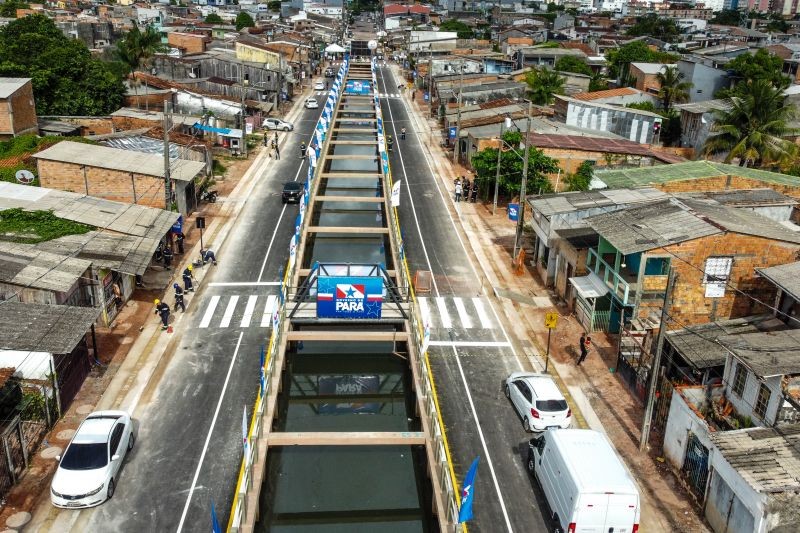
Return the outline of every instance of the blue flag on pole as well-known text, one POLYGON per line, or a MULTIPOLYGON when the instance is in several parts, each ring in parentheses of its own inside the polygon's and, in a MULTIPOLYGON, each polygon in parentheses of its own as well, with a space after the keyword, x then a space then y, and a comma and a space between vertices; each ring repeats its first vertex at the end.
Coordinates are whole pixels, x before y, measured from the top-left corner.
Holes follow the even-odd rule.
POLYGON ((474 482, 480 457, 477 457, 472 463, 468 472, 464 480, 462 489, 458 523, 462 523, 472 519, 473 517, 473 512, 472 508, 474 492, 474 482))
POLYGON ((220 525, 216 514, 215 509, 213 502, 211 504, 211 511, 212 529, 212 533, 222 533, 222 529, 220 525))

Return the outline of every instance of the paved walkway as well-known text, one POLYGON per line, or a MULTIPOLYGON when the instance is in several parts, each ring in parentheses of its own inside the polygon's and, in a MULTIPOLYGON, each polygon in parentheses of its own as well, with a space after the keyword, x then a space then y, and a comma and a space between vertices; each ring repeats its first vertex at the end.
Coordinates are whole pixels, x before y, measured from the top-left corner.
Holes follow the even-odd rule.
MULTIPOLYGON (((606 433, 634 475, 642 492, 643 504, 641 531, 679 531, 704 532, 709 530, 698 515, 698 511, 671 471, 653 454, 639 452, 640 429, 643 411, 641 403, 630 394, 624 384, 614 375, 616 356, 613 340, 601 335, 592 335, 595 347, 580 368, 575 365, 578 339, 584 330, 542 283, 529 264, 521 275, 515 274, 512 264, 515 223, 508 220, 505 205, 501 204, 493 216, 491 203, 454 203, 452 193, 450 208, 462 228, 476 264, 480 266, 484 276, 480 284, 496 298, 497 307, 521 352, 526 354, 535 367, 542 371, 548 332, 544 325, 544 313, 555 311, 559 313, 559 323, 551 338, 549 370, 557 374, 576 410, 578 424, 606 433)), ((432 120, 426 119, 428 108, 418 91, 413 102, 409 91, 402 96, 418 120, 416 130, 427 149, 443 185, 452 192, 454 176, 472 175, 464 167, 452 164, 452 153, 446 154, 440 147, 440 127, 432 120)))

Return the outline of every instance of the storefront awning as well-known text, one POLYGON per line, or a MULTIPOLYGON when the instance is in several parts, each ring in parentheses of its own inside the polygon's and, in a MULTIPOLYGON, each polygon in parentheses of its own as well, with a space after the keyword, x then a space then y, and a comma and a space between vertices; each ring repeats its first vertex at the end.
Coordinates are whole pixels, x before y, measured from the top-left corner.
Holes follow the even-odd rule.
POLYGON ((579 277, 573 277, 569 278, 569 282, 574 286, 578 294, 584 299, 591 298, 598 298, 606 295, 610 290, 607 286, 597 275, 591 272, 588 275, 579 277))

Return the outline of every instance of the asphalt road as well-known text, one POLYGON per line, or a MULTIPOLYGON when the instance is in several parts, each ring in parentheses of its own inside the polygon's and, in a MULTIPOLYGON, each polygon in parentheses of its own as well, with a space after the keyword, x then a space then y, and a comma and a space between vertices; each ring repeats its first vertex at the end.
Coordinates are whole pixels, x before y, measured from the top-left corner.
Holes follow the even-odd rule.
POLYGON ((497 532, 501 531, 538 532, 551 531, 548 508, 540 489, 524 469, 524 456, 530 436, 524 432, 519 418, 502 392, 501 384, 509 374, 522 368, 502 324, 489 299, 480 295, 480 277, 468 258, 463 241, 445 205, 451 190, 435 177, 415 131, 419 123, 411 120, 404 100, 399 97, 398 85, 404 81, 396 78, 388 68, 381 68, 378 81, 384 120, 388 133, 395 139, 391 165, 394 180, 402 180, 400 216, 405 248, 411 271, 427 270, 433 273, 433 291, 419 298, 421 311, 431 326, 431 345, 429 352, 457 476, 461 480, 475 457, 481 456, 474 493, 474 519, 470 524, 470 531, 497 532), (407 140, 399 140, 402 126, 407 130, 407 140))
POLYGON ((262 174, 239 215, 222 250, 216 250, 219 266, 205 266, 216 270, 195 293, 187 294, 188 311, 176 317, 175 332, 178 342, 165 369, 146 390, 133 415, 139 424, 136 447, 126 460, 114 498, 97 508, 79 511, 50 511, 60 516, 50 518, 48 527, 40 530, 111 532, 171 531, 209 531, 212 501, 223 529, 227 522, 242 455, 242 417, 246 406, 249 419, 257 391, 261 348, 269 339, 270 317, 280 275, 288 257, 288 243, 294 228, 297 205, 282 206, 280 196, 283 182, 305 178, 307 166, 299 157, 301 141, 308 142, 321 109, 302 109, 292 133, 278 133, 287 139, 281 150, 281 161, 273 161, 262 174))

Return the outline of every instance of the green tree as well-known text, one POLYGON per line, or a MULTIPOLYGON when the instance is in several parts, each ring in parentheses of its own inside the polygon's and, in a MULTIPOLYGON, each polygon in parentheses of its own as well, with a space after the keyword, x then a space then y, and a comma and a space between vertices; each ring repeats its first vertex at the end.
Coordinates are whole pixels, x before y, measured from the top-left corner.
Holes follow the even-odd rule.
POLYGON ((465 23, 455 19, 448 19, 441 23, 439 27, 440 31, 444 31, 457 32, 457 37, 461 39, 470 39, 473 35, 472 29, 465 23))
POLYGON ((255 27, 255 22, 251 16, 246 12, 242 11, 238 13, 238 14, 235 20, 235 26, 238 32, 239 31, 246 27, 255 27))
POLYGON ((216 13, 211 13, 205 17, 205 23, 212 24, 223 24, 224 20, 216 13))
POLYGON ((565 56, 558 59, 555 63, 554 70, 564 72, 569 72, 593 76, 593 71, 582 58, 574 56, 565 56))
POLYGON ((281 9, 281 0, 272 0, 267 3, 267 5, 269 10, 275 12, 280 11, 281 9))
POLYGON ((678 70, 677 66, 669 66, 656 74, 656 78, 660 85, 658 96, 661 101, 663 109, 667 112, 671 109, 673 103, 682 103, 688 101, 689 97, 689 91, 694 84, 684 81, 684 74, 678 70))
POLYGON ((674 109, 670 109, 668 110, 662 110, 660 114, 664 117, 661 128, 660 135, 660 142, 666 146, 673 146, 680 141, 682 130, 679 113, 674 109))
POLYGON ((565 78, 561 76, 556 72, 547 68, 535 68, 526 74, 525 80, 529 87, 528 95, 533 103, 539 105, 546 105, 552 103, 556 94, 564 94, 564 90, 565 78))
POLYGON ((594 164, 589 161, 583 161, 574 174, 567 175, 565 179, 568 191, 588 191, 593 176, 594 164))
POLYGON ((725 69, 732 72, 737 81, 733 89, 725 89, 718 91, 715 96, 723 98, 737 95, 740 89, 746 90, 746 84, 758 80, 764 80, 775 86, 785 88, 789 85, 790 79, 782 74, 783 60, 764 48, 760 48, 753 54, 747 53, 739 55, 726 64, 725 69))
POLYGON ((0 16, 8 18, 16 18, 16 9, 29 9, 30 5, 26 3, 21 2, 17 0, 6 0, 4 3, 0 4, 0 16))
POLYGON ((650 49, 646 43, 642 41, 633 41, 618 48, 609 50, 606 54, 606 58, 609 69, 609 74, 611 78, 617 79, 622 86, 629 86, 634 84, 635 80, 630 74, 629 68, 631 62, 649 62, 672 63, 676 62, 680 58, 677 55, 655 51, 650 49))
POLYGON ((727 98, 728 109, 715 111, 715 121, 711 128, 712 134, 705 143, 704 150, 706 155, 724 154, 726 163, 738 158, 739 165, 759 167, 779 164, 794 156, 798 147, 784 137, 798 132, 788 124, 795 116, 794 107, 784 105, 783 87, 774 87, 765 78, 749 82, 745 82, 736 96, 727 98))
POLYGON ((162 43, 160 34, 156 29, 151 26, 147 26, 143 32, 137 25, 133 25, 135 26, 127 33, 123 39, 117 42, 116 54, 119 61, 126 65, 131 86, 134 88, 134 94, 138 95, 138 83, 136 79, 133 75, 135 72, 148 66, 156 53, 166 51, 167 47, 162 43))
POLYGON ((714 24, 734 26, 739 26, 742 20, 741 18, 741 14, 738 10, 734 9, 730 9, 717 12, 714 17, 710 21, 710 23, 714 24))
POLYGON ((104 115, 116 110, 122 103, 125 90, 122 80, 114 70, 100 60, 93 58, 86 46, 79 40, 67 38, 55 25, 52 20, 42 15, 32 15, 11 22, 0 30, 0 77, 31 77, 38 115, 104 115))
POLYGON ((636 18, 636 23, 629 28, 626 33, 630 36, 649 36, 667 42, 674 42, 680 34, 680 32, 674 19, 659 16, 653 13, 636 18))
MULTIPOLYGON (((502 190, 512 196, 520 193, 523 165, 522 156, 524 152, 520 147, 522 139, 522 134, 514 131, 506 131, 503 136, 506 146, 500 155, 500 176, 499 185, 502 190)), ((546 192, 553 192, 553 187, 546 175, 558 172, 558 160, 546 156, 541 150, 534 148, 529 148, 529 155, 528 176, 526 186, 526 191, 531 193, 546 192)), ((487 148, 478 152, 472 157, 471 162, 476 172, 476 177, 482 185, 489 185, 494 183, 497 171, 498 148, 487 148)))
POLYGON ((629 108, 647 111, 657 113, 658 111, 653 103, 649 101, 644 101, 640 102, 636 102, 625 105, 629 108))
POLYGON ((589 92, 594 92, 608 89, 608 81, 602 74, 598 73, 594 73, 591 78, 588 89, 589 92))

